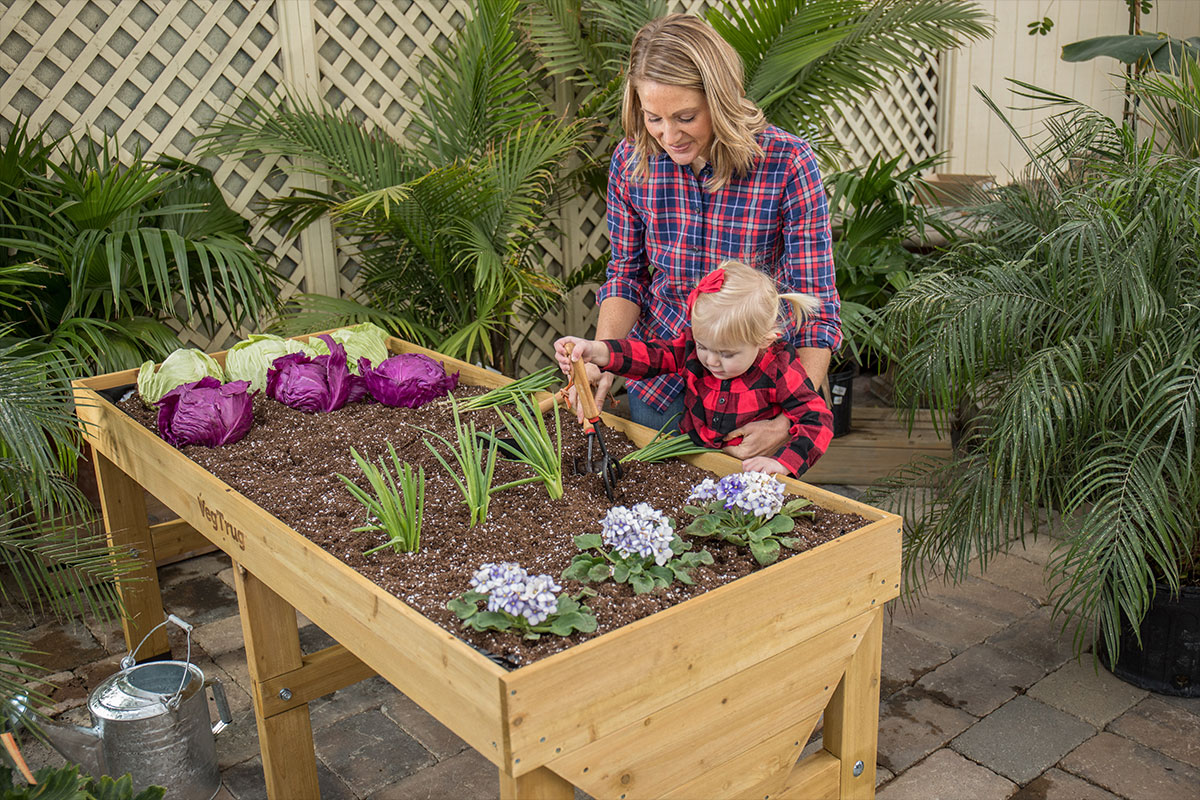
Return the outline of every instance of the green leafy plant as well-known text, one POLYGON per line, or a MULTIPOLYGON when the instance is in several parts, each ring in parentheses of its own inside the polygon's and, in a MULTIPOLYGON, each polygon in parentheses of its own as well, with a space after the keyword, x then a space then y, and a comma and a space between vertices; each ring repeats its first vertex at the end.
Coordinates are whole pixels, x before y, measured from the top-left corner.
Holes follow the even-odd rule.
POLYGON ((381 455, 378 468, 352 448, 351 455, 370 485, 374 494, 369 494, 344 475, 337 475, 352 495, 367 509, 370 522, 354 531, 384 531, 388 536, 388 542, 364 552, 370 554, 391 546, 395 552, 416 552, 419 548, 424 509, 425 478, 423 466, 414 471, 410 464, 401 462, 392 443, 388 440, 387 445, 392 464, 391 471, 381 455))
POLYGON ((930 228, 948 239, 953 237, 953 229, 918 201, 918 193, 926 186, 919 176, 937 165, 938 157, 932 156, 901 168, 902 155, 887 160, 877 154, 867 165, 830 174, 825 183, 834 230, 833 252, 838 290, 842 305, 841 316, 846 352, 859 364, 877 364, 889 358, 886 342, 880 334, 879 312, 896 291, 907 285, 918 256, 907 247, 909 241, 925 242, 930 228))
POLYGON ((647 463, 655 463, 688 455, 710 452, 710 448, 694 444, 689 436, 682 434, 672 434, 667 432, 667 428, 673 424, 676 418, 674 417, 665 423, 652 440, 640 448, 626 455, 620 459, 621 463, 636 461, 647 463))
POLYGON ((551 499, 556 500, 563 496, 563 469, 561 424, 558 403, 554 402, 555 439, 551 439, 544 417, 528 395, 515 396, 515 417, 503 411, 498 412, 504 427, 512 438, 513 444, 492 436, 493 444, 504 450, 514 459, 531 467, 545 486, 551 499))
POLYGON ((575 536, 574 542, 581 551, 562 574, 562 579, 586 582, 600 582, 611 578, 617 582, 630 584, 636 594, 640 594, 671 585, 676 580, 686 584, 694 583, 689 573, 699 566, 714 563, 708 550, 689 552, 691 545, 683 541, 675 532, 673 522, 647 504, 641 502, 631 509, 621 506, 611 508, 601 524, 602 533, 575 536))
POLYGON ((135 367, 147 359, 159 360, 180 345, 170 323, 189 324, 198 319, 213 331, 226 319, 236 325, 253 321, 275 306, 278 279, 247 240, 249 224, 227 206, 209 171, 184 161, 162 158, 153 161, 135 157, 122 164, 114 140, 49 140, 45 127, 31 131, 26 120, 18 120, 0 147, 0 324, 9 325, 11 337, 29 340, 32 354, 70 377, 135 367))
POLYGON ((581 600, 595 593, 586 589, 573 596, 559 594, 563 589, 548 575, 530 575, 516 563, 484 563, 471 579, 472 589, 446 604, 463 622, 463 626, 479 631, 492 630, 501 632, 513 630, 522 634, 524 638, 534 640, 547 633, 566 637, 577 631, 586 633, 595 631, 598 624, 590 609, 581 600), (480 602, 486 603, 482 610, 479 606, 480 602))
POLYGON ((156 786, 147 787, 138 792, 134 793, 131 776, 127 775, 117 779, 105 775, 96 780, 85 774, 81 774, 78 765, 65 765, 61 767, 44 767, 33 772, 37 785, 22 785, 15 783, 13 770, 0 763, 0 796, 7 800, 162 800, 166 789, 156 786))
POLYGON ((457 470, 452 467, 445 457, 426 439, 425 444, 450 475, 462 493, 470 514, 470 527, 485 522, 491 495, 502 490, 540 480, 536 477, 522 479, 493 487, 493 479, 498 452, 498 447, 490 446, 491 434, 481 435, 473 421, 463 422, 456 402, 452 395, 450 401, 454 422, 456 437, 454 443, 434 431, 418 427, 418 429, 440 441, 447 447, 458 466, 457 470))
POLYGON ((550 365, 483 394, 463 399, 459 403, 459 411, 476 411, 514 404, 518 399, 539 392, 547 391, 561 381, 561 373, 556 366, 550 365))
MULTIPOLYGON (((71 387, 37 357, 37 343, 8 339, 13 327, 0 324, 0 452, 0 561, 7 577, 0 584, 0 597, 42 612, 70 618, 97 617, 105 620, 120 614, 121 606, 111 580, 135 568, 128 559, 110 551, 102 535, 91 534, 94 511, 73 480, 80 449, 78 423, 70 408, 71 387)), ((46 699, 28 688, 29 678, 20 655, 29 651, 23 638, 0 623, 0 649, 8 655, 0 659, 0 701, 27 691, 36 702, 46 699)))
MULTIPOLYGON (((1060 104, 1041 139, 1020 140, 1032 159, 1029 178, 991 190, 969 214, 978 235, 951 248, 939 262, 898 293, 886 311, 887 335, 897 356, 896 397, 910 413, 928 403, 939 420, 965 422, 958 457, 914 464, 873 489, 866 501, 895 504, 905 516, 904 565, 907 591, 920 591, 932 569, 953 581, 1041 529, 1040 515, 1047 514, 1062 540, 1050 569, 1054 610, 1074 631, 1077 650, 1103 641, 1105 655, 1115 661, 1122 626, 1138 627, 1161 581, 1173 594, 1200 560, 1200 486, 1196 446, 1200 410, 1200 162, 1108 118, 1068 98, 1025 86, 1038 105, 1060 104)), ((1157 91, 1158 82, 1135 83, 1140 92, 1157 91)))
POLYGON ((695 517, 686 529, 687 533, 699 537, 713 536, 721 540, 748 547, 759 565, 771 564, 779 558, 781 546, 797 550, 804 540, 783 535, 794 530, 796 518, 813 518, 812 502, 804 497, 784 502, 784 485, 767 473, 743 473, 728 475, 716 482, 709 478, 695 487, 684 510, 695 517))
POLYGON ((530 72, 514 20, 517 0, 482 0, 447 50, 433 59, 405 145, 361 124, 351 113, 335 113, 289 97, 261 103, 248 98, 236 113, 217 120, 207 139, 219 152, 253 158, 266 154, 286 156, 285 169, 313 174, 327 183, 328 189, 285 197, 271 203, 267 215, 296 232, 328 213, 350 243, 360 268, 361 288, 353 301, 299 296, 278 329, 288 334, 333 327, 373 314, 411 339, 449 355, 486 361, 504 371, 514 363, 511 323, 526 307, 542 312, 558 303, 566 286, 544 269, 539 242, 554 223, 557 204, 572 191, 563 176, 590 122, 564 120, 537 86, 538 74, 530 72))

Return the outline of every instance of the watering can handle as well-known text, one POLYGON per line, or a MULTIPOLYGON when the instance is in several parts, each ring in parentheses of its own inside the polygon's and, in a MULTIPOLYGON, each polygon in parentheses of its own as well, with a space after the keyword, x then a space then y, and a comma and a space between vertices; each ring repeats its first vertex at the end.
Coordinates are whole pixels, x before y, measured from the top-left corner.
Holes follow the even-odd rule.
POLYGON ((214 735, 218 734, 233 721, 230 709, 223 686, 217 678, 207 678, 204 685, 212 689, 214 700, 218 711, 219 721, 212 725, 212 732, 214 735))

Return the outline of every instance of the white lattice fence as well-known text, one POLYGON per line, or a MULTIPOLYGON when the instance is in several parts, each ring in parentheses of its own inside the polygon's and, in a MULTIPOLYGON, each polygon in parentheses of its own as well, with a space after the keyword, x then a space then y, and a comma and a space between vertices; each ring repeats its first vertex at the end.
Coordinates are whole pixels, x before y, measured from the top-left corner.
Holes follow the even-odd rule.
MULTIPOLYGON (((48 122, 52 134, 110 134, 126 154, 166 155, 197 160, 193 138, 245 91, 269 96, 280 85, 348 112, 403 142, 419 104, 425 58, 447 45, 474 7, 468 0, 380 0, 373 2, 282 0, 0 0, 0 136, 23 114, 36 126, 48 122)), ((931 58, 927 67, 892 83, 870 102, 846 112, 831 132, 855 162, 866 162, 874 153, 904 154, 912 161, 936 151, 937 61, 931 58)), ((355 288, 353 260, 328 227, 313 229, 297 242, 256 221, 252 235, 285 278, 284 299, 299 291, 350 294, 355 288)), ((547 269, 565 275, 606 252, 603 198, 586 197, 563 209, 557 240, 545 242, 547 269)), ((213 170, 232 207, 250 218, 265 199, 293 191, 273 159, 225 163, 209 157, 199 161, 213 170)), ((563 313, 534 327, 523 363, 527 368, 550 350, 550 342, 563 331, 581 332, 594 321, 594 286, 577 290, 563 313)), ((211 337, 192 326, 179 333, 185 342, 204 348, 225 344, 233 332, 227 324, 211 337)), ((695 13, 705 6, 693 0, 674 7, 695 13)))

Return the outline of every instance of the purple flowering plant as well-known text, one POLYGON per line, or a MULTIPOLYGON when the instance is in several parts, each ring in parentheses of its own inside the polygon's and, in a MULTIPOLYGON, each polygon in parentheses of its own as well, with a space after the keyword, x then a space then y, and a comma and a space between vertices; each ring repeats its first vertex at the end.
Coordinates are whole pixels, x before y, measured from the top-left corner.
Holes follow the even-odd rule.
POLYGON ((795 520, 801 517, 813 518, 812 502, 806 498, 795 498, 785 503, 785 486, 769 473, 753 472, 731 473, 717 481, 706 479, 694 487, 684 511, 696 517, 685 530, 690 534, 701 537, 715 536, 721 540, 748 547, 759 565, 771 564, 778 559, 781 546, 796 550, 803 542, 801 538, 784 536, 795 529, 795 520))
POLYGON ((637 595, 668 586, 676 580, 686 584, 694 583, 689 573, 700 565, 714 563, 708 550, 689 552, 691 545, 683 541, 675 531, 673 521, 646 503, 639 503, 630 508, 619 506, 611 507, 601 522, 601 533, 578 535, 573 540, 581 551, 562 574, 562 579, 586 582, 600 582, 611 578, 619 583, 629 583, 637 595))
POLYGON ((527 639, 535 640, 548 633, 563 636, 578 632, 592 632, 597 628, 597 622, 592 612, 580 599, 587 594, 595 594, 587 590, 574 597, 562 593, 562 587, 548 574, 531 575, 515 562, 483 563, 469 581, 472 588, 461 596, 448 602, 446 607, 463 620, 463 626, 479 631, 518 631, 527 639))

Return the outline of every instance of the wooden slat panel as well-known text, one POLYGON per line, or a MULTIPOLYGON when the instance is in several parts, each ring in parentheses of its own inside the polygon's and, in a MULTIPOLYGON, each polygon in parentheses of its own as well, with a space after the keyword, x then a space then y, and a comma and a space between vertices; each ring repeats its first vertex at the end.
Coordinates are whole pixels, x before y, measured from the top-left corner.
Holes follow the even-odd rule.
MULTIPOLYGON (((829 701, 853 653, 859 646, 873 615, 854 617, 762 662, 747 667, 731 677, 696 691, 675 703, 630 722, 626 727, 566 752, 547 764, 550 768, 595 797, 625 795, 628 800, 663 797, 674 787, 689 784, 716 769, 715 783, 732 779, 721 771, 726 762, 757 745, 771 741, 804 720, 812 721, 790 760, 780 767, 778 783, 782 784, 818 716, 829 701)), ((642 682, 648 693, 655 696, 665 691, 659 671, 646 670, 642 682)), ((753 648, 752 640, 739 637, 747 649, 753 648)), ((767 776, 759 776, 743 785, 754 785, 767 776)), ((726 796, 714 789, 708 796, 726 796)))
POLYGON ((681 604, 523 668, 504 677, 509 719, 511 725, 511 768, 517 775, 530 765, 538 765, 583 746, 808 639, 823 630, 883 604, 898 594, 900 532, 897 518, 890 517, 681 604), (781 593, 806 600, 785 612, 780 604, 781 593), (731 647, 728 630, 736 629, 743 646, 731 647), (578 704, 564 709, 561 697, 578 697, 578 704), (582 695, 578 690, 580 676, 586 676, 588 691, 582 695), (782 609, 768 615, 762 609, 782 609))
MULTIPOLYGON (((796 764, 784 788, 770 800, 831 800, 839 796, 839 760, 827 751, 821 750, 796 764)), ((748 795, 748 799, 759 800, 760 795, 748 795)))
POLYGON ((672 790, 663 796, 664 800, 692 800, 699 797, 746 798, 754 800, 777 797, 791 777, 795 763, 820 717, 817 713, 777 735, 744 752, 704 774, 672 790))

